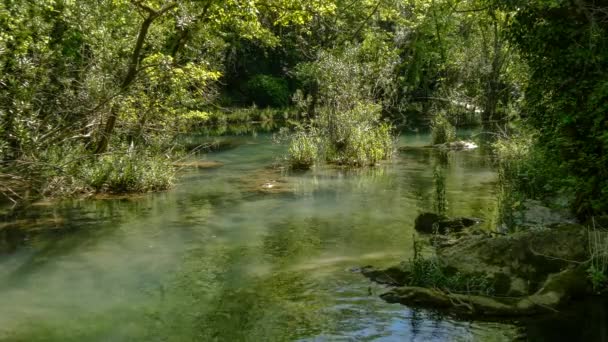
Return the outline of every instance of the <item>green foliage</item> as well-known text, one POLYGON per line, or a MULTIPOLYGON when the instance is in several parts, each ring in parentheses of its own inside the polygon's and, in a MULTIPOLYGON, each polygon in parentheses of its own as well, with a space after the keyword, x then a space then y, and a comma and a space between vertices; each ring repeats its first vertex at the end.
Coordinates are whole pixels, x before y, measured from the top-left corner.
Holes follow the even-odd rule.
POLYGON ((592 284, 594 290, 598 292, 605 289, 608 285, 608 232, 597 229, 594 224, 588 231, 590 262, 587 271, 588 277, 592 284))
POLYGON ((608 277, 605 270, 598 269, 595 265, 591 265, 587 270, 588 277, 593 287, 594 291, 599 291, 605 288, 606 284, 608 281, 608 277))
POLYGON ((318 118, 312 121, 310 127, 299 127, 291 140, 288 159, 293 166, 294 161, 303 161, 295 163, 300 168, 306 165, 310 166, 317 160, 323 160, 329 163, 357 167, 374 165, 383 160, 390 159, 394 150, 394 139, 391 132, 392 129, 390 125, 379 120, 379 105, 360 104, 348 111, 335 113, 325 110, 320 111, 318 118))
POLYGON ((40 156, 36 158, 36 164, 32 165, 32 169, 24 169, 23 172, 34 172, 39 173, 36 178, 42 179, 40 186, 42 195, 49 197, 66 196, 93 193, 123 193, 142 192, 166 190, 172 186, 175 175, 175 169, 169 159, 156 155, 150 151, 144 151, 128 150, 122 153, 110 153, 99 156, 89 156, 77 146, 68 145, 47 150, 40 156))
POLYGON ((317 140, 320 138, 313 133, 302 131, 297 131, 290 139, 288 155, 288 163, 292 169, 306 170, 313 166, 319 157, 318 144, 317 140))
POLYGON ((299 133, 315 137, 319 159, 334 164, 359 167, 374 165, 380 161, 391 158, 394 148, 391 125, 382 120, 382 112, 383 106, 376 101, 379 93, 384 91, 381 80, 373 84, 370 78, 372 74, 388 79, 391 67, 387 66, 380 72, 374 68, 374 62, 365 62, 365 45, 354 47, 350 46, 342 50, 329 52, 321 52, 315 62, 298 65, 297 73, 303 84, 308 84, 314 91, 305 98, 302 92, 297 92, 294 98, 298 107, 306 111, 303 115, 311 115, 309 125, 298 127, 299 133))
POLYGON ((84 183, 97 192, 125 193, 138 192, 143 192, 165 190, 172 186, 175 173, 175 170, 168 159, 156 156, 148 156, 144 153, 138 153, 134 151, 123 154, 111 154, 102 156, 97 160, 87 165, 82 165, 82 175, 84 183))
POLYGON ((247 90, 250 100, 260 107, 285 107, 289 105, 291 93, 287 82, 285 79, 268 75, 256 75, 247 82, 247 90))
POLYGON ((435 115, 431 123, 432 144, 435 145, 447 143, 452 142, 456 140, 456 128, 451 123, 448 119, 446 112, 442 111, 435 115))
POLYGON ((458 272, 449 272, 441 266, 436 258, 426 258, 422 256, 420 243, 414 240, 414 256, 411 262, 411 275, 408 285, 430 288, 436 288, 440 290, 455 293, 459 293, 477 295, 493 295, 495 291, 491 281, 486 276, 479 274, 465 274, 458 272))
POLYGON ((534 178, 536 182, 541 183, 553 192, 576 195, 570 203, 572 211, 580 218, 608 212, 608 163, 606 131, 608 127, 608 118, 605 113, 608 108, 608 26, 601 6, 590 1, 491 1, 497 6, 514 14, 507 29, 507 37, 519 50, 529 67, 530 76, 526 92, 525 112, 528 118, 526 122, 538 131, 537 158, 542 158, 544 163, 551 166, 552 174, 534 178))
POLYGON ((446 187, 445 180, 445 176, 444 172, 439 168, 441 167, 436 167, 434 170, 433 176, 435 188, 435 210, 437 214, 442 215, 446 215, 447 205, 446 187))

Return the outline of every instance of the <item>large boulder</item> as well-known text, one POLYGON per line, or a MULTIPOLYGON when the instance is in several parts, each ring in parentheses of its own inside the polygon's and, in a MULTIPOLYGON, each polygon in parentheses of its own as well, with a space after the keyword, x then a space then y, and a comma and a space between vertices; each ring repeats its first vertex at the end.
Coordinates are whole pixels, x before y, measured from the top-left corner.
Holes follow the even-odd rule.
POLYGON ((436 289, 408 286, 395 288, 380 296, 389 303, 400 303, 405 305, 426 307, 446 310, 468 315, 484 316, 487 320, 491 316, 520 316, 551 312, 568 302, 572 298, 582 295, 588 291, 584 269, 580 267, 569 267, 562 271, 551 275, 546 279, 541 288, 531 295, 516 297, 492 297, 464 294, 458 294, 446 292, 436 289))
POLYGON ((415 227, 416 231, 429 234, 439 233, 440 234, 459 232, 466 228, 473 226, 479 223, 481 220, 473 218, 468 218, 464 217, 451 219, 445 216, 432 213, 423 213, 418 216, 415 221, 415 227))
POLYGON ((522 295, 535 292, 550 274, 557 273, 569 266, 586 261, 589 254, 587 249, 588 245, 586 232, 583 227, 573 224, 565 224, 548 229, 525 231, 509 235, 492 237, 484 236, 472 236, 460 239, 456 244, 443 248, 439 247, 437 251, 438 258, 444 267, 457 270, 464 273, 482 272, 495 279, 497 289, 501 294, 512 295, 522 295))
POLYGON ((569 223, 574 223, 575 219, 565 210, 553 209, 546 206, 541 202, 536 200, 525 200, 522 204, 514 218, 514 222, 516 226, 524 229, 528 229, 561 224, 566 222, 569 223))
POLYGON ((407 270, 406 265, 399 265, 401 266, 396 266, 385 269, 377 269, 372 266, 366 266, 360 269, 360 272, 367 278, 376 283, 385 285, 394 286, 402 286, 406 285, 410 277, 411 272, 407 270))

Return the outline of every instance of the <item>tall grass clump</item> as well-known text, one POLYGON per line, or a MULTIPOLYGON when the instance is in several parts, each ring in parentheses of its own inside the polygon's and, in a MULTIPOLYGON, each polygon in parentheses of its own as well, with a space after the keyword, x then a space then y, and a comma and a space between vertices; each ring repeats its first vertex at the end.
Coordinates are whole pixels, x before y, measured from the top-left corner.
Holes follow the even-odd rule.
MULTIPOLYGON (((299 127, 295 133, 290 151, 301 152, 302 148, 294 148, 303 144, 303 137, 315 137, 309 140, 316 143, 317 160, 333 164, 355 167, 372 166, 383 160, 391 158, 394 148, 394 138, 392 134, 392 125, 382 119, 382 112, 387 104, 380 100, 383 95, 391 92, 388 81, 393 75, 392 71, 394 59, 390 53, 385 56, 380 64, 366 60, 365 43, 360 46, 349 46, 344 49, 329 51, 322 51, 315 62, 299 64, 296 74, 305 91, 299 91, 293 100, 306 118, 307 124, 299 127)), ((299 159, 293 156, 288 159, 299 159)))
POLYGON ((532 147, 534 143, 534 137, 530 134, 521 134, 512 136, 504 136, 498 139, 494 144, 494 150, 496 154, 497 161, 498 181, 498 222, 508 229, 515 228, 521 203, 527 198, 533 197, 533 190, 529 188, 530 174, 530 161, 532 153, 532 147))
POLYGON ((172 186, 175 175, 175 169, 172 165, 171 160, 162 155, 144 151, 128 150, 124 152, 114 152, 96 156, 87 154, 76 147, 65 147, 51 148, 44 153, 36 163, 39 174, 29 176, 35 179, 44 179, 38 186, 43 196, 50 197, 70 196, 82 194, 97 193, 133 193, 166 190, 172 186))
POLYGON ((437 214, 441 215, 445 215, 447 210, 446 182, 446 177, 444 171, 440 167, 436 167, 434 170, 433 176, 435 188, 435 210, 437 214))
POLYGON ((414 240, 414 256, 411 262, 411 273, 408 285, 429 288, 435 288, 443 291, 455 293, 478 295, 493 295, 495 290, 491 280, 487 277, 481 274, 466 274, 458 272, 450 272, 444 268, 436 257, 425 257, 422 255, 420 242, 414 240))
POLYGON ((606 288, 608 284, 608 232, 598 229, 595 225, 595 220, 593 220, 592 227, 588 229, 589 250, 590 254, 590 261, 587 273, 594 290, 598 292, 606 288))
POLYGON ((288 155, 288 163, 292 169, 305 170, 312 167, 318 159, 319 155, 318 146, 318 136, 311 132, 302 131, 298 131, 290 139, 288 155))
POLYGON ((455 141, 456 139, 456 130, 455 126, 451 124, 449 120, 445 111, 439 111, 434 117, 431 122, 431 128, 432 144, 435 145, 443 144, 455 141))
POLYGON ((323 161, 332 164, 356 167, 371 166, 383 160, 390 159, 394 149, 394 139, 392 135, 392 126, 380 120, 380 106, 371 104, 358 104, 354 109, 343 112, 335 113, 325 109, 319 115, 308 127, 300 126, 290 139, 288 160, 291 167, 298 169, 308 169, 317 161, 323 161))
POLYGON ((82 169, 82 176, 85 183, 97 192, 125 193, 157 191, 169 189, 173 183, 175 172, 174 168, 169 160, 162 156, 131 152, 123 154, 110 154, 102 156, 82 169))

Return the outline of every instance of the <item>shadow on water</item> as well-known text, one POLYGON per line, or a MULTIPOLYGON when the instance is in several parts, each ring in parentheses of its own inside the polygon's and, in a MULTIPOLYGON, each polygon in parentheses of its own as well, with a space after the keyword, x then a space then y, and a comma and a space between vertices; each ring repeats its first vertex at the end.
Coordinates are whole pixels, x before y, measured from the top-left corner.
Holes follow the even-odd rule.
MULTIPOLYGON (((563 336, 574 336, 576 330, 593 340, 603 323, 595 319, 582 322, 576 315, 518 323, 469 322, 383 302, 378 296, 386 288, 371 283, 350 269, 366 265, 388 266, 411 257, 414 219, 419 212, 433 210, 437 192, 436 168, 441 168, 442 198, 447 216, 480 216, 491 229, 496 202, 494 191, 495 174, 483 151, 439 153, 430 149, 416 148, 398 153, 394 160, 373 168, 354 170, 326 167, 296 173, 269 171, 268 167, 285 152, 285 146, 271 144, 269 135, 240 136, 238 145, 200 157, 223 163, 220 169, 196 169, 184 171, 175 190, 131 199, 92 201, 71 201, 31 208, 10 220, 23 223, 8 230, 0 229, 4 244, 0 260, 0 341, 7 341, 402 341, 511 341, 526 333, 530 340, 555 340, 563 330, 563 336), (271 181, 284 185, 287 191, 259 192, 259 186, 271 181), (27 234, 25 224, 34 221, 41 228, 54 228, 27 234)), ((401 136, 400 144, 421 147, 429 143, 428 135, 401 136)), ((593 312, 594 317, 606 317, 602 310, 593 312)))

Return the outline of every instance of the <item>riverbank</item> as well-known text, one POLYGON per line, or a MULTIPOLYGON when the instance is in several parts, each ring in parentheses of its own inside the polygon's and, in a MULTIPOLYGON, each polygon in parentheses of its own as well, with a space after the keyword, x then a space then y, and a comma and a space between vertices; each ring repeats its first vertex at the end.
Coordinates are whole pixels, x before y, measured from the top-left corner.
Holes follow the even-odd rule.
POLYGON ((362 268, 362 274, 372 281, 389 285, 389 290, 379 296, 388 302, 435 309, 468 317, 500 320, 506 317, 518 317, 554 313, 587 297, 606 293, 606 283, 595 278, 591 271, 597 258, 605 258, 605 244, 608 239, 608 232, 568 222, 539 225, 515 233, 497 234, 468 227, 474 225, 474 221, 466 218, 449 219, 433 214, 422 214, 416 220, 416 228, 427 234, 429 225, 435 227, 435 233, 426 237, 432 251, 423 256, 415 242, 415 254, 413 258, 389 269, 379 269, 369 266, 362 268))

